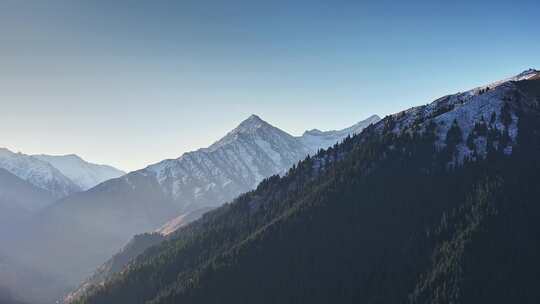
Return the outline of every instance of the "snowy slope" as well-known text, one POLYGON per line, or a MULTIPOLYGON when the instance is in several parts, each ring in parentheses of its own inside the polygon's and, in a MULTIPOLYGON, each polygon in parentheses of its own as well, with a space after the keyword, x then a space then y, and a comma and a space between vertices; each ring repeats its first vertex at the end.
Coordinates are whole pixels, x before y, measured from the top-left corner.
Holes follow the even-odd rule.
POLYGON ((41 154, 32 156, 47 162, 57 169, 77 185, 83 190, 89 189, 104 181, 124 175, 124 172, 108 165, 100 165, 87 162, 78 156, 73 154, 67 155, 49 155, 41 154))
POLYGON ((310 130, 305 132, 302 136, 298 138, 303 144, 309 148, 310 153, 314 153, 319 149, 329 147, 339 142, 349 135, 359 134, 363 129, 367 127, 371 124, 375 124, 382 119, 378 115, 373 115, 368 118, 362 121, 361 121, 350 127, 342 130, 326 131, 321 131, 317 129, 310 130))
POLYGON ((220 204, 240 193, 255 187, 263 178, 283 172, 308 154, 308 149, 294 137, 267 123, 258 117, 254 115, 243 121, 240 125, 210 147, 187 153, 176 159, 163 161, 145 168, 144 172, 155 177, 166 193, 175 198, 205 201, 210 204, 220 204))
POLYGON ((4 148, 0 148, 0 168, 3 168, 20 178, 32 184, 37 187, 47 191, 57 198, 64 197, 68 195, 82 190, 82 189, 49 163, 32 156, 20 153, 16 153, 4 148))
POLYGON ((284 173, 295 163, 321 148, 327 148, 351 134, 359 132, 368 125, 379 120, 378 116, 373 116, 368 119, 343 130, 304 134, 302 137, 295 137, 269 124, 256 115, 252 115, 224 137, 207 148, 187 153, 176 159, 163 161, 145 168, 138 173, 155 177, 167 195, 186 205, 193 203, 196 208, 207 206, 217 206, 241 193, 252 189, 263 179, 272 175, 284 173))
POLYGON ((515 76, 464 92, 442 97, 427 105, 412 108, 390 116, 384 119, 375 126, 380 131, 390 127, 395 134, 411 133, 417 130, 425 131, 429 124, 434 123, 437 138, 436 145, 438 149, 443 149, 448 131, 455 123, 461 131, 463 140, 457 147, 458 155, 455 161, 461 162, 465 159, 474 159, 485 156, 489 148, 499 148, 499 145, 507 145, 502 147, 505 153, 510 154, 515 143, 518 133, 518 119, 516 112, 520 105, 522 97, 515 82, 530 79, 537 79, 540 75, 540 71, 529 69, 515 76), (493 133, 495 139, 489 144, 486 135, 482 133, 493 133), (485 128, 486 132, 480 132, 480 127, 485 128))

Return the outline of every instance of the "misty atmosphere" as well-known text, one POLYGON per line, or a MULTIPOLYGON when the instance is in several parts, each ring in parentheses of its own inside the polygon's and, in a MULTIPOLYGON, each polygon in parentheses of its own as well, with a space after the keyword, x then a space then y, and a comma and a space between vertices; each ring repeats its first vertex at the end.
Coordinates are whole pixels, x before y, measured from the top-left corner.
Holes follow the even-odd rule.
POLYGON ((3 108, 0 131, 0 304, 340 303, 539 303, 540 209, 540 75, 539 4, 532 1, 513 3, 498 1, 414 1, 402 4, 383 1, 245 1, 213 2, 187 1, 0 1, 0 103, 3 108))

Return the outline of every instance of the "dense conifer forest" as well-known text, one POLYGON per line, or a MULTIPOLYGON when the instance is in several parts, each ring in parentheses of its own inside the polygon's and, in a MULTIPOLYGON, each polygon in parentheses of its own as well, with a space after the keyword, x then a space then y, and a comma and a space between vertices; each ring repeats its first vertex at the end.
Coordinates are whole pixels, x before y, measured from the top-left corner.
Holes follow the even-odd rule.
POLYGON ((256 190, 245 194, 177 232, 172 238, 148 250, 102 286, 95 287, 77 302, 97 304, 138 303, 468 303, 539 303, 540 292, 536 287, 540 282, 540 221, 540 157, 540 79, 516 83, 515 97, 505 103, 501 112, 474 122, 474 131, 465 136, 456 121, 447 131, 443 148, 437 148, 438 127, 429 117, 398 133, 393 131, 400 116, 390 116, 361 133, 298 163, 284 177, 274 176, 263 181, 256 190), (479 137, 486 137, 487 151, 483 158, 478 151, 460 161, 458 155, 462 145, 474 150, 479 137), (517 115, 519 132, 510 154, 507 148, 511 141, 508 131, 513 115, 517 115), (492 126, 499 120, 506 126, 502 132, 492 126))

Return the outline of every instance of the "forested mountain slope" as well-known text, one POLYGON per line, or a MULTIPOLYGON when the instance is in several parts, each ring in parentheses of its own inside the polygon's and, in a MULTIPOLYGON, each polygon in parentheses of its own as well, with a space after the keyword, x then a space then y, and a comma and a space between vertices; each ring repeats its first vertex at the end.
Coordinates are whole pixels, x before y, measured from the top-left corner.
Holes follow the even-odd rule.
MULTIPOLYGON (((269 124, 256 115, 252 115, 209 147, 186 153, 175 159, 167 159, 147 167, 101 183, 90 189, 67 196, 46 208, 20 226, 14 239, 6 248, 5 254, 18 259, 23 264, 47 274, 64 284, 53 290, 43 289, 45 293, 32 298, 23 298, 29 302, 46 303, 54 301, 62 296, 58 291, 74 288, 86 277, 90 276, 136 234, 154 231, 170 220, 180 216, 219 206, 244 192, 252 190, 263 178, 286 172, 288 168, 311 152, 326 147, 327 141, 338 142, 350 131, 357 132, 378 118, 374 116, 349 128, 339 131, 321 132, 322 140, 316 140, 317 136, 308 144, 303 142, 301 138, 293 136, 269 124)), ((19 163, 43 163, 54 172, 62 171, 82 185, 87 186, 96 168, 73 156, 29 156, 5 151, 6 163, 20 169, 19 163), (52 165, 59 166, 57 171, 52 165)), ((27 167, 41 169, 37 165, 27 167)), ((0 272, 0 280, 5 275, 0 272)), ((133 246, 140 249, 145 246, 133 246)))
MULTIPOLYGON (((127 236, 144 231, 150 231, 174 216, 176 216, 161 228, 164 235, 174 232, 179 224, 183 224, 201 216, 201 211, 214 208, 232 199, 241 193, 251 190, 264 178, 276 174, 283 174, 295 163, 309 154, 332 145, 353 134, 359 133, 366 127, 381 120, 378 116, 374 115, 348 128, 335 131, 310 131, 299 137, 295 137, 271 125, 256 115, 252 115, 237 127, 209 147, 184 154, 180 158, 165 160, 141 170, 133 172, 119 179, 110 181, 85 194, 79 195, 63 203, 64 209, 78 206, 91 208, 82 212, 76 210, 67 214, 71 217, 76 216, 81 218, 78 222, 94 221, 94 216, 87 216, 95 211, 97 203, 104 206, 99 210, 107 210, 100 217, 107 224, 100 225, 100 230, 108 229, 113 224, 110 235, 119 235, 123 233, 127 236), (115 228, 119 214, 125 218, 123 227, 115 228), (133 225, 133 219, 141 220, 133 225)), ((148 238, 155 241, 155 236, 146 234, 135 237, 130 246, 98 268, 96 272, 83 282, 72 294, 78 294, 91 283, 97 284, 104 278, 117 271, 118 267, 109 267, 108 265, 119 265, 119 261, 127 262, 129 259, 117 257, 131 257, 153 242, 147 242, 148 238)), ((83 237, 80 242, 88 242, 83 237)))
POLYGON ((528 71, 512 79, 437 100, 429 105, 415 108, 387 117, 361 134, 301 162, 284 177, 275 176, 265 180, 253 191, 242 195, 233 202, 207 214, 201 219, 177 231, 171 239, 146 251, 123 271, 78 299, 78 303, 402 303, 538 303, 540 294, 535 287, 539 282, 540 227, 539 218, 540 144, 540 82, 537 71, 528 71))

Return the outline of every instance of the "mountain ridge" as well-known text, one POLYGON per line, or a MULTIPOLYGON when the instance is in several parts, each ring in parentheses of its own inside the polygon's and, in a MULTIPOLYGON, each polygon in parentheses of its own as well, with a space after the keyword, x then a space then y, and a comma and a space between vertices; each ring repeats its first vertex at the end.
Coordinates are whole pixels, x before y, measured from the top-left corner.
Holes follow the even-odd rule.
POLYGON ((56 155, 37 154, 32 156, 47 162, 49 163, 59 170, 83 190, 87 190, 107 180, 121 176, 126 173, 109 165, 91 163, 86 161, 76 154, 56 155))
POLYGON ((406 302, 417 303, 450 302, 477 303, 488 298, 490 303, 524 302, 534 303, 540 296, 534 289, 535 253, 540 252, 540 245, 534 236, 540 229, 533 215, 540 214, 536 202, 538 187, 530 187, 539 179, 540 165, 536 152, 540 145, 537 135, 540 130, 540 82, 528 83, 528 78, 498 86, 491 95, 478 91, 465 100, 458 94, 438 100, 427 107, 418 107, 387 117, 358 135, 301 162, 282 177, 275 176, 265 180, 255 189, 176 232, 175 238, 148 250, 119 275, 92 289, 75 303, 222 303, 293 303, 366 302, 387 303, 406 302), (508 134, 516 122, 518 134, 513 138, 508 134), (531 250, 520 251, 512 250, 514 244, 531 250), (471 126, 465 138, 461 127, 471 126), (487 113, 491 115, 484 121, 481 117, 487 113), (486 97, 492 107, 485 107, 486 97), (495 266, 502 272, 491 271, 495 266), (468 244, 464 250, 462 240, 468 244))
POLYGON ((6 148, 0 148, 0 168, 3 168, 22 179, 27 181, 38 187, 51 193, 55 198, 59 199, 70 195, 74 193, 86 190, 98 184, 111 178, 118 177, 126 173, 111 166, 94 164, 86 161, 76 154, 58 155, 50 155, 42 154, 30 155, 19 152, 16 153, 6 148))
POLYGON ((21 153, 15 153, 5 148, 0 148, 0 167, 5 169, 22 179, 25 180, 42 189, 50 192, 55 198, 61 198, 81 190, 77 185, 63 174, 56 168, 49 163, 28 155, 21 153))

